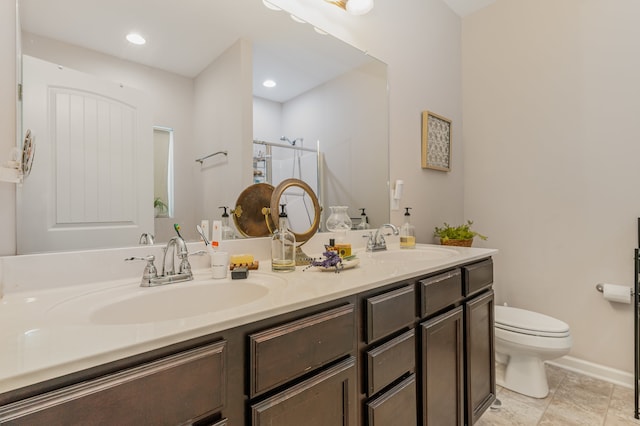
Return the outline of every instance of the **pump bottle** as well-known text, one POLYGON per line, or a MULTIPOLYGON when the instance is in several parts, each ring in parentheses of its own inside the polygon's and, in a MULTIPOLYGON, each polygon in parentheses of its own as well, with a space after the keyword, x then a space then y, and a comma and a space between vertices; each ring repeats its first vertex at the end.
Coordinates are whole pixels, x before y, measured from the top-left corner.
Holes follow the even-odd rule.
POLYGON ((272 271, 278 272, 295 271, 295 244, 296 246, 295 236, 289 231, 287 215, 285 211, 285 204, 281 204, 281 211, 279 215, 279 220, 278 227, 272 236, 271 249, 272 271))
POLYGON ((365 212, 365 208, 358 209, 362 211, 361 215, 361 220, 359 224, 357 225, 356 229, 359 230, 365 230, 370 228, 370 226, 368 222, 368 218, 365 212))
POLYGON ((221 206, 220 209, 223 209, 223 213, 221 217, 222 227, 222 239, 225 240, 232 239, 236 238, 235 232, 231 227, 229 223, 229 215, 227 211, 229 207, 225 206, 221 206))
POLYGON ((415 248, 416 244, 415 233, 415 228, 410 222, 410 215, 409 211, 412 207, 405 207, 404 222, 400 229, 400 249, 410 249, 415 248))

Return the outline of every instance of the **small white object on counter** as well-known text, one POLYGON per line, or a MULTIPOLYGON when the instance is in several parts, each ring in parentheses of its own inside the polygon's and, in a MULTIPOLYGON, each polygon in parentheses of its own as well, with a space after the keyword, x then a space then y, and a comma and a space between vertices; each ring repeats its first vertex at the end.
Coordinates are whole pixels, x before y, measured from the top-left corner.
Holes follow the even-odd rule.
POLYGON ((223 279, 227 277, 227 273, 229 269, 229 255, 227 252, 219 251, 214 251, 211 254, 211 261, 212 277, 215 279, 223 279))

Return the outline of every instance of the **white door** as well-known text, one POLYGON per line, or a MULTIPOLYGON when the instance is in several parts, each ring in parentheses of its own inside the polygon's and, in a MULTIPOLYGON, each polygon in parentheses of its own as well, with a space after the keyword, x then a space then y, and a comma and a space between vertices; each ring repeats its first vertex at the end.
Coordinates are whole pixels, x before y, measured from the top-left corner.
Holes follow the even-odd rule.
POLYGON ((23 60, 23 126, 35 136, 36 149, 31 173, 17 191, 18 254, 48 251, 72 250, 136 245, 142 232, 153 233, 153 157, 151 113, 141 92, 96 77, 24 55, 23 60))

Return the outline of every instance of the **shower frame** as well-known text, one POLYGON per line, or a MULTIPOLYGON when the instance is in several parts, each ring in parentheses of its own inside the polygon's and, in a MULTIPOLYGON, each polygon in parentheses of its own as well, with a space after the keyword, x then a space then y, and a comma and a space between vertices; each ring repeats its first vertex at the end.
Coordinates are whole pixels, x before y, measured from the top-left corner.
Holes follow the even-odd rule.
POLYGON ((283 143, 270 142, 254 139, 252 143, 259 145, 263 145, 266 147, 265 152, 265 156, 267 160, 268 182, 272 184, 271 167, 271 156, 274 148, 290 149, 296 151, 301 151, 310 152, 316 154, 317 161, 316 184, 318 191, 317 197, 321 200, 323 195, 322 184, 323 177, 322 170, 322 154, 320 151, 320 140, 316 144, 316 149, 299 146, 281 144, 283 143))
POLYGON ((317 160, 317 170, 316 177, 317 197, 322 210, 324 203, 324 192, 322 183, 324 178, 323 171, 323 157, 320 148, 320 141, 316 141, 316 149, 292 145, 277 143, 254 139, 253 144, 263 145, 266 147, 265 154, 267 158, 267 182, 272 184, 271 168, 272 148, 276 147, 279 148, 315 153, 317 160))

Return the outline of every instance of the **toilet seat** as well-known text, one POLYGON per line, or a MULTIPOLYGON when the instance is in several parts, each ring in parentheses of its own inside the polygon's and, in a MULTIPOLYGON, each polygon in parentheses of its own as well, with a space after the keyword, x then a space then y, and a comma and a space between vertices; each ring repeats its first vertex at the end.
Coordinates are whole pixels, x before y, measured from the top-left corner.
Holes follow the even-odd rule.
POLYGON ((568 324, 552 317, 542 314, 522 309, 498 305, 495 308, 495 327, 507 331, 535 336, 558 338, 566 337, 570 335, 570 330, 568 324))

